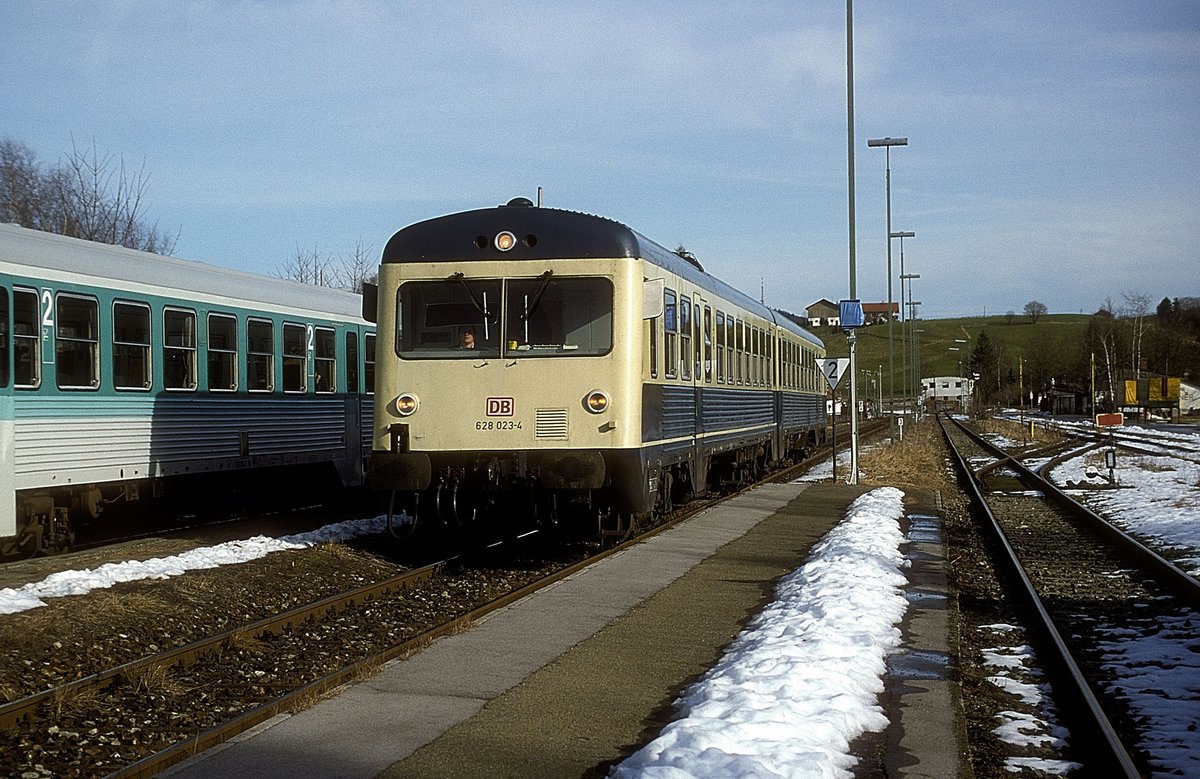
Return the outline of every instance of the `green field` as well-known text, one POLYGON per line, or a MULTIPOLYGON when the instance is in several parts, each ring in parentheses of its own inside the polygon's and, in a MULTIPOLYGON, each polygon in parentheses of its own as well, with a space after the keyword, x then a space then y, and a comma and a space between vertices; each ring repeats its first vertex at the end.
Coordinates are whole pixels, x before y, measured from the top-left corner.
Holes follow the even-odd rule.
MULTIPOLYGON (((978 335, 985 330, 994 344, 1003 349, 1015 375, 1017 371, 1017 359, 1026 355, 1033 349, 1043 350, 1061 345, 1065 355, 1077 350, 1091 316, 1079 314, 1046 314, 1034 324, 1025 316, 1014 317, 1011 323, 1005 315, 933 320, 915 320, 910 327, 923 331, 916 336, 919 340, 921 375, 925 377, 959 375, 960 354, 965 366, 978 335), (967 343, 956 343, 957 338, 967 343)), ((861 376, 881 370, 886 395, 889 372, 889 341, 887 324, 877 324, 858 330, 858 368, 861 376)), ((904 384, 902 369, 906 351, 912 377, 913 344, 909 339, 910 323, 894 322, 892 326, 892 348, 896 394, 901 395, 904 384)), ((848 357, 847 337, 839 330, 818 327, 813 332, 825 342, 829 357, 848 357)))

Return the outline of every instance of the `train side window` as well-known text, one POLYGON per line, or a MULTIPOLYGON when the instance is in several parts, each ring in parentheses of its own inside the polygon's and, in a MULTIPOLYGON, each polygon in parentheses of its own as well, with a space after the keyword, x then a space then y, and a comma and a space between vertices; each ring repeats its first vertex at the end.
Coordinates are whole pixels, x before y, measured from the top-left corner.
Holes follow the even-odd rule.
POLYGON ((347 383, 347 393, 356 394, 361 392, 360 382, 359 357, 357 332, 347 331, 345 336, 347 383))
POLYGON ((328 328, 314 328, 314 364, 315 374, 314 378, 315 392, 328 394, 336 392, 336 343, 335 330, 328 328))
POLYGON ((196 315, 194 311, 168 308, 163 311, 164 323, 163 359, 164 385, 168 390, 195 390, 197 386, 197 366, 196 315))
POLYGON ((56 298, 55 345, 55 356, 58 388, 95 389, 99 387, 99 340, 98 301, 94 298, 60 293, 56 298))
POLYGON ((365 334, 364 343, 364 378, 365 390, 367 394, 374 394, 375 384, 376 335, 373 333, 365 334))
POLYGON ((737 335, 737 343, 733 343, 733 357, 738 361, 737 370, 738 384, 742 384, 745 374, 745 350, 746 346, 745 337, 745 327, 739 319, 734 325, 734 331, 737 335))
POLYGON ((677 316, 677 300, 676 293, 672 290, 666 289, 664 293, 664 352, 665 372, 666 378, 674 378, 677 373, 677 366, 678 362, 676 346, 677 316))
POLYGON ((716 377, 717 383, 724 383, 725 379, 725 351, 726 345, 725 322, 725 314, 719 310, 716 315, 716 377))
POLYGON ((305 339, 306 328, 302 325, 284 323, 283 328, 283 389, 285 393, 303 393, 307 391, 307 353, 305 339))
POLYGON ((731 385, 735 383, 735 320, 733 316, 729 316, 726 321, 726 359, 727 383, 731 385))
POLYGON ((681 379, 687 380, 691 379, 692 345, 691 314, 691 301, 681 296, 679 314, 680 358, 679 362, 681 379))
POLYGON ((0 387, 7 388, 9 384, 10 374, 10 364, 9 313, 10 315, 8 289, 0 286, 0 387))
POLYGON ((151 307, 144 303, 114 302, 112 323, 113 329, 113 384, 116 389, 149 390, 152 384, 151 349, 151 307))
POLYGON ((703 334, 703 355, 705 383, 712 383, 713 379, 713 346, 712 329, 713 325, 712 310, 710 306, 704 305, 704 311, 703 334))
POLYGON ((207 348, 208 386, 209 391, 235 391, 237 387, 237 317, 228 314, 210 313, 208 317, 208 344, 207 348))
POLYGON ((41 385, 41 350, 39 306, 40 297, 36 290, 13 288, 13 321, 14 385, 19 388, 34 389, 41 385))
POLYGON ((275 385, 274 362, 275 358, 274 339, 274 323, 269 320, 250 318, 247 322, 247 387, 250 392, 273 392, 275 385))

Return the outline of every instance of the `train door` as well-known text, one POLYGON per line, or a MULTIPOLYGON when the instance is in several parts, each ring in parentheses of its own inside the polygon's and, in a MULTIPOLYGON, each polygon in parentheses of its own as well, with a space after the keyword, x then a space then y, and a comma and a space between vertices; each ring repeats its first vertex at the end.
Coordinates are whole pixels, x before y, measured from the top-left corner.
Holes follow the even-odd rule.
POLYGON ((10 335, 12 331, 10 295, 8 285, 2 285, 0 289, 0 539, 16 536, 16 516, 14 444, 14 406, 12 388, 10 335))

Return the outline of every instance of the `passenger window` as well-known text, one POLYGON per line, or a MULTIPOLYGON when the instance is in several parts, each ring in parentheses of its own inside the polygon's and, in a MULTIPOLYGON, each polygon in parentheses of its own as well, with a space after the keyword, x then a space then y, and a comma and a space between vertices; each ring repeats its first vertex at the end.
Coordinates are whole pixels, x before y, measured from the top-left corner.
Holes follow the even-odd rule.
POLYGON ((273 321, 256 319, 247 319, 247 387, 250 392, 272 392, 275 386, 273 321))
POLYGON ((315 393, 333 393, 336 389, 336 345, 335 330, 327 328, 316 328, 314 333, 315 337, 314 343, 315 393))
POLYGON ((151 311, 149 305, 142 303, 114 302, 113 307, 113 384, 118 389, 149 390, 152 384, 151 355, 151 311))
POLYGON ((713 379, 713 371, 712 350, 713 346, 712 335, 712 328, 713 324, 711 307, 706 305, 704 309, 703 336, 703 356, 705 383, 711 383, 713 379))
POLYGON ((680 364, 681 378, 688 381, 691 377, 692 345, 691 302, 685 297, 681 297, 680 302, 679 333, 680 337, 680 364))
POLYGON ((96 299, 73 295, 61 294, 56 298, 55 353, 58 388, 95 389, 99 387, 99 346, 98 303, 96 299))
POLYGON ((176 309, 164 309, 163 369, 164 373, 164 386, 170 390, 195 390, 197 386, 197 375, 196 314, 192 311, 176 309))
POLYGON ((14 385, 19 388, 37 388, 41 382, 41 350, 39 306, 39 293, 35 290, 13 289, 13 321, 14 385))
POLYGON ((7 288, 0 288, 0 387, 7 388, 9 383, 10 374, 9 321, 9 297, 7 288))
POLYGON ((716 315, 716 334, 717 338, 716 351, 716 377, 718 383, 724 383, 725 379, 725 350, 726 344, 725 321, 725 316, 723 312, 718 311, 716 315))
POLYGON ((677 318, 676 293, 669 289, 664 291, 664 314, 665 374, 668 379, 676 376, 678 360, 676 346, 677 318))
POLYGON ((302 325, 284 323, 283 328, 283 388, 285 393, 303 393, 307 391, 307 350, 305 340, 306 328, 302 325))
POLYGON ((347 385, 347 392, 354 394, 361 393, 360 381, 359 358, 357 333, 348 330, 345 337, 346 355, 347 385))
POLYGON ((207 358, 208 372, 208 390, 213 391, 235 391, 237 387, 237 319, 233 315, 210 313, 208 317, 208 354, 207 358))
POLYGON ((376 344, 376 335, 373 333, 365 335, 364 342, 364 376, 365 390, 367 394, 374 394, 375 388, 375 366, 376 344))

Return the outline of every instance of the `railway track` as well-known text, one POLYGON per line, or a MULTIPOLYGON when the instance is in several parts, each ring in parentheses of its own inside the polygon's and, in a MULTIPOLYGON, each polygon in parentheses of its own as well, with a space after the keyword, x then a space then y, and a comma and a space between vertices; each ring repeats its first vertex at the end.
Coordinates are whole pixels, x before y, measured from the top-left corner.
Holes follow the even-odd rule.
MULTIPOLYGON (((239 624, 194 641, 77 678, 65 667, 60 682, 0 705, 0 774, 20 774, 41 770, 58 777, 106 774, 116 777, 148 776, 284 712, 306 706, 345 682, 362 677, 389 660, 411 653, 439 636, 459 631, 466 625, 639 540, 682 521, 728 496, 693 502, 675 512, 670 520, 619 544, 582 559, 554 560, 495 575, 505 565, 473 564, 462 558, 444 560, 245 624, 239 624), (414 617, 413 603, 429 591, 442 592, 442 602, 428 605, 428 618, 414 617), (487 593, 459 597, 460 592, 487 593)), ((791 479, 827 452, 771 475, 770 480, 791 479)), ((482 554, 501 554, 494 548, 482 554)))
POLYGON ((995 538, 1000 574, 1023 603, 1035 636, 1040 636, 1039 656, 1048 660, 1054 694, 1073 732, 1069 747, 1074 759, 1098 774, 1137 777, 1159 769, 1183 750, 1198 750, 1194 736, 1161 716, 1172 704, 1170 697, 1197 687, 1198 663, 1187 658, 1200 623, 1200 582, 1073 500, 1017 460, 955 422, 942 420, 943 431, 964 485, 995 538))

